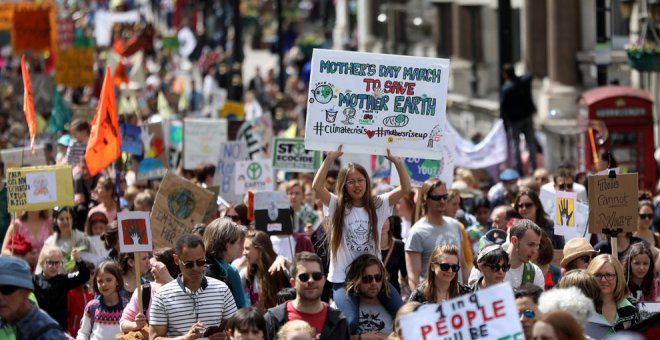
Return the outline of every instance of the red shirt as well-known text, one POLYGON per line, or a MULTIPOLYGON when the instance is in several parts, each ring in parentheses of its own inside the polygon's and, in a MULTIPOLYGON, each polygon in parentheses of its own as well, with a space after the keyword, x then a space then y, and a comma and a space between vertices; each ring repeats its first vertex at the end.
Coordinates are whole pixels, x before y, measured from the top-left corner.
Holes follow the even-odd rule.
POLYGON ((289 320, 301 320, 305 321, 313 327, 316 331, 314 338, 317 339, 319 338, 324 326, 327 315, 327 303, 321 302, 323 306, 322 310, 319 312, 314 314, 304 313, 296 310, 292 302, 293 301, 288 301, 286 307, 287 315, 289 320))
POLYGON ((80 322, 84 314, 84 309, 88 302, 94 298, 94 293, 83 285, 68 291, 67 295, 68 315, 68 319, 67 321, 68 325, 67 332, 71 335, 75 337, 80 327, 80 322))

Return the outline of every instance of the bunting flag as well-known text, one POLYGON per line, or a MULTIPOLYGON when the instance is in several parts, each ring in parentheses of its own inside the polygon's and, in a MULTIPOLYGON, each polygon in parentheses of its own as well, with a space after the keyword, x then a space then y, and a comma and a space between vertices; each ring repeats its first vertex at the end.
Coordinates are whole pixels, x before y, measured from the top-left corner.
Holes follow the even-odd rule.
POLYGON ((54 105, 51 114, 48 130, 49 133, 56 133, 60 131, 64 130, 65 125, 70 122, 72 118, 72 114, 71 110, 67 107, 62 98, 57 88, 55 88, 53 98, 54 105))
POLYGON ((37 129, 36 114, 35 116, 34 102, 32 94, 32 90, 30 78, 25 61, 25 55, 23 55, 21 59, 21 66, 23 79, 24 91, 24 99, 23 108, 29 130, 31 150, 33 156, 35 152, 34 143, 36 135, 37 129))
POLYGON ((120 148, 121 142, 119 125, 111 72, 109 67, 107 67, 96 114, 92 121, 91 132, 86 151, 85 158, 90 173, 93 177, 108 166, 120 156, 120 148))

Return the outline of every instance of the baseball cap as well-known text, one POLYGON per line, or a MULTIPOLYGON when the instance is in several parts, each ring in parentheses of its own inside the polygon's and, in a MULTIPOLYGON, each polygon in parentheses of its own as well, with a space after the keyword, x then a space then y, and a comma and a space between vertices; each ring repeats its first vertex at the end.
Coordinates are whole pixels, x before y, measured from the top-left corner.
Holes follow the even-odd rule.
POLYGON ((499 177, 500 181, 507 181, 516 180, 520 178, 520 177, 519 173, 515 170, 511 168, 506 168, 508 169, 503 170, 499 177))
POLYGON ((0 256, 0 285, 14 286, 24 288, 31 290, 34 290, 31 271, 29 265, 25 260, 12 256, 0 256))

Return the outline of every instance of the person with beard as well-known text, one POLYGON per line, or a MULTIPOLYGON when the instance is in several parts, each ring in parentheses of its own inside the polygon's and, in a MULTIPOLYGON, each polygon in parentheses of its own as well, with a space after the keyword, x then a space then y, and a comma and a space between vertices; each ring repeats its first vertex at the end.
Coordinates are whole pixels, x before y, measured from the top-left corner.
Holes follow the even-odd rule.
POLYGON ((278 331, 288 320, 302 320, 308 323, 316 330, 315 339, 346 339, 349 335, 349 329, 346 317, 338 310, 321 301, 321 296, 326 279, 323 272, 321 258, 312 252, 302 252, 295 255, 295 261, 290 268, 290 282, 296 292, 296 298, 269 309, 265 315, 269 339, 275 339, 278 331))

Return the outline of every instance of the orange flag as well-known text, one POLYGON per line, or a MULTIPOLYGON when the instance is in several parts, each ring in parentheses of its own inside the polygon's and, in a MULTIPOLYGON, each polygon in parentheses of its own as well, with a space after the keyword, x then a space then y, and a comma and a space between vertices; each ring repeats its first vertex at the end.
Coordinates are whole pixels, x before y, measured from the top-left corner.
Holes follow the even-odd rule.
POLYGON ((118 117, 113 86, 112 76, 109 68, 107 68, 96 113, 91 124, 91 132, 85 155, 86 163, 90 173, 93 177, 108 166, 115 160, 119 158, 121 141, 118 117))
POLYGON ((31 150, 33 156, 35 152, 34 143, 36 135, 37 126, 32 93, 31 83, 29 73, 25 61, 25 56, 23 55, 21 59, 21 66, 23 79, 24 91, 24 103, 23 108, 29 130, 30 139, 31 145, 31 150))

